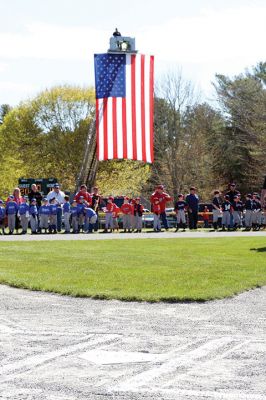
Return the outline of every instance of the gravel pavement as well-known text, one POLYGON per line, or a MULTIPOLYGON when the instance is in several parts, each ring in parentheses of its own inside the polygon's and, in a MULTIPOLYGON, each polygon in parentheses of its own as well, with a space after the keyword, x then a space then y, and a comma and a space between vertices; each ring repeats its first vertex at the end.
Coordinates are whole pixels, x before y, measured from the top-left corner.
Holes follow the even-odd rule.
POLYGON ((204 399, 225 400, 265 400, 266 386, 265 372, 266 368, 266 287, 247 292, 230 299, 202 303, 154 304, 91 300, 16 289, 1 285, 0 290, 0 399, 17 400, 106 400, 112 399, 125 400, 200 400, 204 399))

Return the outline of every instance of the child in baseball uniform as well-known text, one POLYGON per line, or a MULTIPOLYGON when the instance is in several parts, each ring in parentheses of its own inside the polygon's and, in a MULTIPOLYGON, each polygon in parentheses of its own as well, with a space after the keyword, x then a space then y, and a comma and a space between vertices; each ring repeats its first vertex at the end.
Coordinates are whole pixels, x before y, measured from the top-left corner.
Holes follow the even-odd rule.
POLYGON ((97 215, 95 211, 90 207, 85 207, 85 213, 86 225, 87 229, 86 233, 92 233, 93 231, 94 224, 96 223, 97 219, 97 215))
POLYGON ((258 194, 254 194, 253 196, 252 211, 253 211, 252 216, 252 228, 255 232, 256 231, 260 230, 261 224, 262 212, 262 208, 260 200, 260 196, 258 194))
POLYGON ((177 232, 179 228, 183 228, 183 231, 185 231, 186 225, 186 219, 185 212, 188 206, 184 199, 184 195, 183 194, 179 194, 178 196, 178 200, 175 204, 174 208, 175 208, 177 223, 176 229, 175 232, 177 232))
POLYGON ((222 219, 222 228, 223 232, 226 228, 229 230, 230 230, 230 224, 231 216, 232 206, 229 200, 230 199, 229 195, 225 195, 224 201, 222 204, 222 210, 223 214, 222 219))
POLYGON ((58 208, 57 202, 55 198, 51 198, 50 201, 49 207, 50 211, 49 218, 49 233, 53 233, 56 234, 57 232, 57 206, 58 208))
POLYGON ((114 202, 114 198, 111 196, 110 195, 107 201, 107 204, 105 208, 105 226, 104 233, 108 233, 108 229, 110 228, 110 232, 112 232, 113 228, 113 213, 115 210, 116 206, 114 202))
POLYGON ((246 196, 244 207, 244 221, 245 227, 244 231, 250 231, 252 226, 252 202, 253 204, 252 198, 252 194, 248 193, 246 196))
POLYGON ((125 197, 124 198, 124 202, 121 207, 121 209, 123 216, 123 226, 124 232, 129 231, 127 232, 131 232, 132 226, 131 222, 132 220, 132 206, 129 202, 129 198, 127 196, 125 197))
POLYGON ((135 232, 141 232, 142 230, 142 226, 143 222, 142 221, 143 211, 144 207, 143 206, 140 202, 140 198, 138 196, 135 200, 134 210, 135 222, 135 228, 136 228, 135 232))
POLYGON ((5 209, 7 217, 8 217, 8 221, 9 235, 12 235, 14 231, 15 227, 16 217, 18 209, 18 205, 17 204, 14 200, 14 196, 12 195, 10 195, 7 203, 6 204, 6 209, 5 209))
POLYGON ((6 214, 5 209, 3 205, 4 205, 4 203, 2 199, 0 199, 0 235, 5 234, 5 216, 6 214))
POLYGON ((23 202, 18 205, 18 216, 20 219, 22 230, 21 234, 26 234, 28 229, 30 214, 29 216, 29 211, 30 207, 27 201, 28 197, 24 196, 22 201, 23 202))
POLYGON ((222 213, 222 201, 220 196, 220 192, 219 190, 215 190, 214 192, 214 196, 212 201, 213 213, 213 223, 212 221, 213 229, 214 231, 218 229, 218 227, 221 227, 222 213))
POLYGON ((117 231, 119 231, 118 216, 119 218, 120 209, 114 202, 114 207, 112 215, 113 221, 113 232, 116 228, 117 231))
POLYGON ((78 221, 77 206, 77 202, 78 201, 74 200, 71 205, 70 211, 71 215, 71 219, 72 233, 76 234, 77 232, 78 234, 78 221))
POLYGON ((42 204, 39 209, 39 219, 40 227, 39 225, 40 231, 40 233, 42 233, 42 229, 44 229, 44 233, 46 234, 49 228, 49 223, 50 207, 49 202, 47 198, 44 198, 42 202, 42 204))
POLYGON ((155 198, 153 201, 152 207, 153 213, 153 226, 154 232, 160 232, 161 230, 161 223, 160 218, 161 210, 160 203, 159 199, 155 198))
POLYGON ((77 207, 78 225, 78 232, 82 231, 83 232, 84 232, 85 216, 85 208, 86 204, 85 200, 83 196, 80 196, 78 201, 77 202, 77 207))

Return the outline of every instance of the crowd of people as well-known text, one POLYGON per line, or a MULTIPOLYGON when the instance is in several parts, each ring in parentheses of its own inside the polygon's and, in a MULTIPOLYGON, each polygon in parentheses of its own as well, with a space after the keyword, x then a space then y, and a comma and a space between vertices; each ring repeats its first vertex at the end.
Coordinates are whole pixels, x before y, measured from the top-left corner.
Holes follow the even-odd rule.
MULTIPOLYGON (((71 202, 69 196, 60 190, 60 186, 57 182, 47 196, 42 196, 34 183, 27 196, 21 196, 20 189, 15 187, 12 195, 9 195, 5 203, 0 198, 0 233, 12 235, 14 233, 26 234, 30 225, 31 234, 46 233, 57 233, 62 231, 62 216, 64 220, 64 233, 92 233, 99 230, 99 209, 105 213, 105 226, 103 233, 112 232, 119 229, 118 217, 122 214, 122 232, 141 232, 143 227, 143 219, 144 207, 139 196, 133 199, 123 196, 123 205, 117 206, 114 197, 110 196, 104 201, 97 187, 94 187, 92 193, 88 192, 86 185, 82 185, 71 202), (8 232, 6 232, 6 218, 7 220, 8 232)), ((266 227, 266 198, 262 204, 258 193, 247 193, 244 200, 237 189, 235 183, 231 183, 228 190, 223 196, 219 190, 215 190, 211 205, 211 213, 206 205, 202 217, 207 216, 206 222, 212 214, 212 230, 234 230, 242 228, 246 230, 258 230, 266 227)), ((153 215, 153 231, 160 232, 164 227, 165 231, 169 229, 168 221, 166 213, 166 206, 169 202, 174 203, 174 210, 176 217, 176 232, 180 229, 185 231, 187 227, 191 230, 198 229, 199 203, 199 198, 195 187, 191 187, 188 195, 179 194, 176 201, 165 191, 163 185, 157 185, 150 198, 151 208, 153 215)))

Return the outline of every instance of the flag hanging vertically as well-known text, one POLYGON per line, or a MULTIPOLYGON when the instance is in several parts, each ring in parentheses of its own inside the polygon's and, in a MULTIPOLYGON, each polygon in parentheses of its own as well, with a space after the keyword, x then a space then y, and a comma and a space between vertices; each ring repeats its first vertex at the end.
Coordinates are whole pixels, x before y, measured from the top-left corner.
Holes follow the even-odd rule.
POLYGON ((137 54, 122 54, 107 53, 94 55, 95 68, 96 110, 97 156, 98 160, 118 159, 127 159, 138 160, 150 163, 153 163, 153 135, 154 69, 154 57, 137 54))

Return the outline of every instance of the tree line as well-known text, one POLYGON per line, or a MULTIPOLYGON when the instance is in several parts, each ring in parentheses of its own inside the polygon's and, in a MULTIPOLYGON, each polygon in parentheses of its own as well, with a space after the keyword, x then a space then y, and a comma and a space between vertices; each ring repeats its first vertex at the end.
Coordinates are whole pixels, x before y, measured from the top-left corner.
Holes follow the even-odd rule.
MULTIPOLYGON (((146 195, 151 192, 155 184, 162 183, 175 198, 179 192, 185 192, 192 184, 197 187, 202 199, 209 199, 213 189, 222 189, 231 181, 236 181, 241 192, 258 191, 261 187, 266 170, 266 62, 260 62, 254 67, 232 78, 220 74, 216 75, 214 84, 216 95, 215 106, 203 101, 195 92, 192 84, 184 79, 179 71, 168 74, 156 85, 154 115, 155 141, 155 163, 150 165, 134 161, 121 160, 100 162, 97 174, 97 183, 103 194, 146 195)), ((65 189, 74 191, 82 160, 88 131, 93 122, 95 109, 94 89, 75 87, 66 85, 52 88, 41 93, 31 100, 24 102, 13 108, 4 103, 0 108, 0 159, 1 167, 0 196, 10 191, 17 185, 18 177, 57 177, 65 189)))

